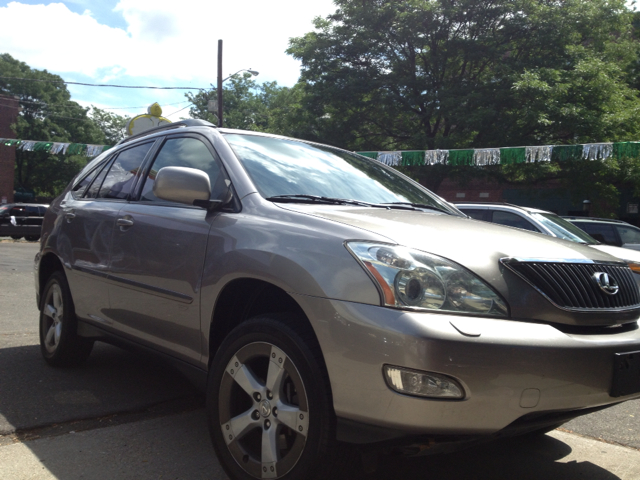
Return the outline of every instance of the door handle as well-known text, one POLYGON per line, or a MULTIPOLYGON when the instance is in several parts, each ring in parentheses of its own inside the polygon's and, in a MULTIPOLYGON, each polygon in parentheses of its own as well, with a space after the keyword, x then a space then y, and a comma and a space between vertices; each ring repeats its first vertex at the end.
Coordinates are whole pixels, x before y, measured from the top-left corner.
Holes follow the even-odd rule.
POLYGON ((64 213, 64 216, 68 224, 69 223, 76 217, 75 211, 73 210, 69 210, 64 213))
POLYGON ((118 218, 116 222, 117 226, 121 227, 121 231, 124 231, 124 229, 130 227, 134 225, 134 222, 132 218, 128 216, 125 217, 119 218, 118 218))

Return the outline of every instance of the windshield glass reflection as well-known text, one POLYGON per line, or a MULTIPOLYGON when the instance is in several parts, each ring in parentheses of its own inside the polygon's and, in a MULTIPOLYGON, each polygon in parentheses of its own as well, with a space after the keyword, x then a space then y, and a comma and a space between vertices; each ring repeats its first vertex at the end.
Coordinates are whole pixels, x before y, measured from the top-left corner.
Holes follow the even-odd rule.
POLYGON ((287 139, 239 134, 226 134, 225 137, 249 174, 260 194, 266 198, 284 195, 306 195, 355 200, 376 204, 400 202, 423 204, 444 210, 449 213, 459 215, 459 212, 421 186, 411 183, 394 171, 378 162, 356 154, 325 146, 287 139))

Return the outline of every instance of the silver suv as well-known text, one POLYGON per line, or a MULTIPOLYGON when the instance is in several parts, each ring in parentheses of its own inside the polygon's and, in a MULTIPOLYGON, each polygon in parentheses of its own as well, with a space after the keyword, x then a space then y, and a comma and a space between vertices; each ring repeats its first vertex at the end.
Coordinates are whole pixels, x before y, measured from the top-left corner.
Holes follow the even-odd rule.
MULTIPOLYGON (((640 252, 632 248, 620 248, 630 246, 611 242, 605 242, 603 236, 597 233, 601 227, 598 223, 598 219, 592 219, 588 217, 561 217, 551 212, 534 208, 502 203, 476 202, 478 203, 454 203, 458 209, 472 218, 498 224, 537 232, 554 237, 586 245, 614 256, 626 262, 634 272, 638 273, 636 279, 640 285, 640 252), (594 229, 582 227, 587 223, 595 225, 594 229), (586 230, 593 231, 598 239, 591 236, 586 230)), ((638 230, 638 241, 640 241, 640 230, 624 222, 612 220, 609 225, 612 229, 618 226, 627 230, 631 228, 638 230)))
POLYGON ((609 245, 640 251, 640 228, 620 220, 589 217, 563 217, 601 242, 609 245))
POLYGON ((629 266, 611 256, 582 245, 472 220, 424 188, 379 162, 336 148, 273 135, 221 129, 196 120, 173 124, 128 139, 89 163, 47 211, 35 267, 42 355, 53 366, 77 365, 87 358, 95 340, 146 348, 175 363, 206 388, 211 439, 222 465, 232 479, 279 478, 333 478, 355 450, 387 449, 409 454, 432 453, 498 436, 545 432, 576 416, 640 397, 640 328, 640 294, 629 266))

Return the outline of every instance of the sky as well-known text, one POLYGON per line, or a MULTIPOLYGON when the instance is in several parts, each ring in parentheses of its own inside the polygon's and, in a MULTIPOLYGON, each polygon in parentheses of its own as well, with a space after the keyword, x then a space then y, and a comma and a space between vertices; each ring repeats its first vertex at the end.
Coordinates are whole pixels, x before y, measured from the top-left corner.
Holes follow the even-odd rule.
MULTIPOLYGON (((231 1, 209 0, 30 0, 12 1, 0 0, 0 53, 7 53, 35 69, 46 70, 61 76, 65 81, 126 85, 179 86, 209 88, 217 82, 217 39, 223 39, 223 78, 244 68, 259 71, 256 82, 277 81, 280 86, 293 86, 299 77, 300 63, 285 53, 290 38, 300 36, 313 30, 313 19, 317 16, 325 17, 336 10, 332 0, 239 0, 231 1)), ((188 116, 188 102, 184 96, 185 90, 148 90, 90 87, 67 85, 73 99, 84 106, 94 105, 125 116, 146 113, 146 107, 157 101, 162 107, 164 116, 174 121, 188 116)))
MULTIPOLYGON (((14 1, 0 0, 0 53, 6 53, 36 69, 45 69, 73 82, 127 85, 180 86, 210 88, 217 78, 217 40, 223 39, 223 77, 228 76, 242 69, 252 69, 259 72, 256 82, 276 81, 283 86, 293 86, 299 77, 300 63, 285 53, 290 38, 302 35, 313 30, 312 20, 317 16, 325 17, 336 10, 332 0, 82 0, 28 0, 14 1)), ((94 105, 125 116, 132 116, 146 112, 146 108, 156 101, 163 107, 163 116, 175 121, 188 116, 188 103, 182 90, 150 90, 89 87, 68 85, 73 100, 84 106, 94 105)))

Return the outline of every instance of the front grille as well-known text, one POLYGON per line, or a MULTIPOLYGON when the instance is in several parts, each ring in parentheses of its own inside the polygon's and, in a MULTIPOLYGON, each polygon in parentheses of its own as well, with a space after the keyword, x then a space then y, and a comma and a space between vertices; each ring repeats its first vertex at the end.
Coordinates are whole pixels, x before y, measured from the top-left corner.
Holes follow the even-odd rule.
POLYGON ((634 308, 640 306, 640 292, 633 273, 628 266, 619 264, 587 263, 565 263, 538 261, 516 261, 509 259, 502 262, 524 278, 560 307, 573 310, 613 310, 634 308), (619 291, 614 295, 609 295, 602 290, 594 278, 594 274, 599 272, 605 273, 615 280, 619 287, 619 291))

